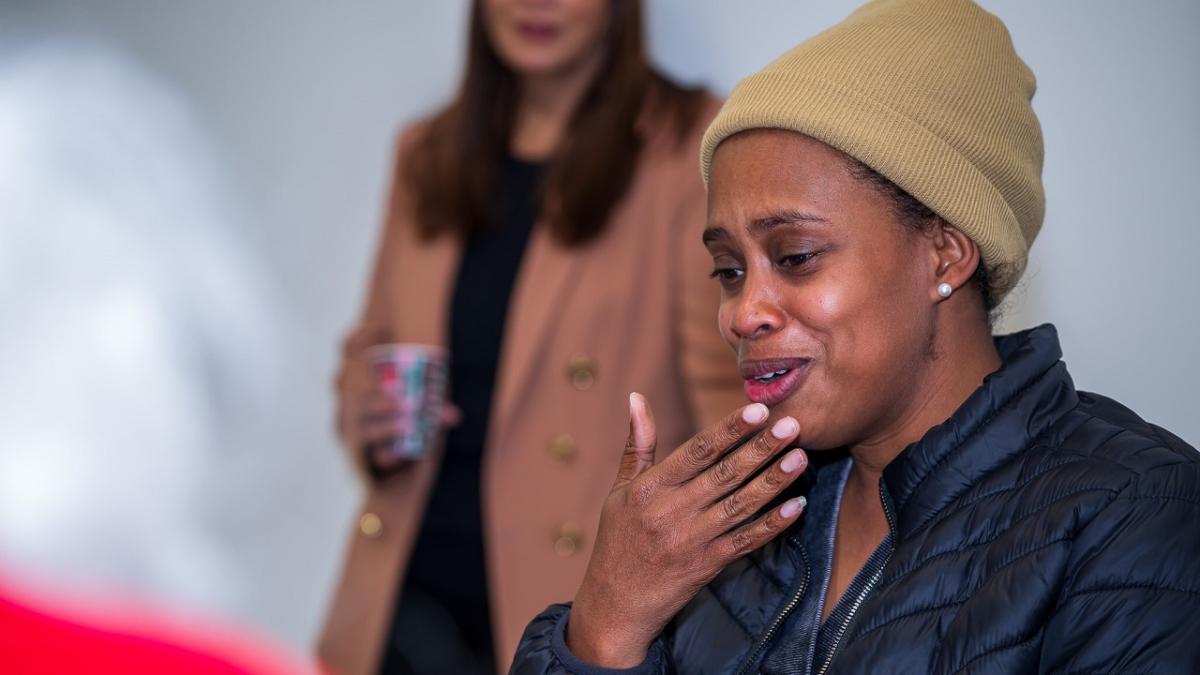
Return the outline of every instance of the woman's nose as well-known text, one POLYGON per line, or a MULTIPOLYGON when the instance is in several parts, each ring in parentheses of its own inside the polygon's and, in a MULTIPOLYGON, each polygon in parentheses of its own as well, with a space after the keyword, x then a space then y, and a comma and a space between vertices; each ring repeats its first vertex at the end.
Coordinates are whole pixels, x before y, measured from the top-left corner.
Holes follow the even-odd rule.
POLYGON ((754 282, 748 274, 741 291, 733 301, 732 314, 729 318, 730 323, 729 328, 739 339, 754 339, 763 337, 777 331, 783 324, 784 320, 782 311, 771 288, 766 284, 754 282))

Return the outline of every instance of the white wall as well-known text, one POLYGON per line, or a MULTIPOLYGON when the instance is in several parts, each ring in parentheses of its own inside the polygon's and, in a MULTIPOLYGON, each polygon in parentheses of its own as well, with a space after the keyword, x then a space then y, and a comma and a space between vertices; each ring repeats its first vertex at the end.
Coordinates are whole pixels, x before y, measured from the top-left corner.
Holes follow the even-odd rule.
MULTIPOLYGON (((44 372, 4 377, 0 407, 0 504, 18 516, 0 519, 0 550, 5 558, 74 578, 113 581, 233 614, 300 645, 310 641, 336 568, 357 488, 328 429, 336 339, 357 311, 382 200, 391 138, 397 126, 436 105, 453 87, 464 32, 465 2, 275 0, 194 2, 47 0, 1 0, 0 5, 0 156, 43 156, 77 135, 94 161, 81 174, 78 153, 35 173, 12 161, 0 166, 0 196, 39 177, 43 186, 78 185, 90 194, 109 195, 101 178, 117 166, 143 182, 151 211, 124 199, 105 202, 112 223, 134 209, 161 241, 137 255, 178 260, 180 269, 229 270, 245 293, 216 291, 202 283, 164 303, 145 304, 164 325, 180 325, 169 309, 181 303, 211 329, 159 337, 166 345, 197 344, 162 357, 186 380, 170 409, 193 420, 167 429, 149 423, 168 403, 152 394, 125 419, 91 420, 69 451, 107 458, 116 445, 147 438, 144 454, 171 447, 173 461, 92 461, 87 491, 38 462, 49 450, 3 431, 9 419, 55 420, 51 409, 31 416, 27 392, 44 372), (91 535, 99 514, 129 530, 193 532, 192 541, 167 555, 149 536, 111 539, 112 552, 91 535), (206 186, 186 199, 167 200, 153 178, 163 172, 206 186), (143 484, 179 485, 135 500, 115 498, 143 484), (253 382, 243 405, 230 405, 230 383, 253 382), (195 258, 190 237, 211 241, 212 257, 195 258), (165 522, 146 515, 166 509, 173 515, 165 522), (41 485, 35 494, 4 486, 41 485), (86 86, 107 77, 121 86, 86 86), (36 113, 62 101, 55 115, 36 113)), ((1200 421, 1191 391, 1200 369, 1188 346, 1200 343, 1194 252, 1200 248, 1196 198, 1200 164, 1200 5, 1191 0, 1132 3, 1117 0, 987 1, 983 4, 1008 22, 1018 49, 1040 79, 1035 103, 1046 137, 1047 218, 1023 287, 1016 293, 1003 325, 1011 329, 1053 320, 1060 328, 1068 363, 1080 386, 1114 396, 1194 444, 1200 442, 1200 421)), ((738 78, 852 10, 854 2, 648 0, 654 56, 676 76, 727 92, 738 78)), ((71 278, 51 278, 48 291, 0 271, 0 299, 45 292, 47 301, 5 306, 6 345, 27 365, 59 344, 51 321, 42 342, 29 321, 70 291, 71 278)), ((17 235, 36 227, 74 241, 76 229, 95 221, 75 210, 37 210, 0 219, 0 246, 17 241, 52 263, 70 262, 58 248, 17 235)), ((79 407, 109 397, 120 372, 103 371, 73 382, 79 407)), ((101 280, 128 280, 128 264, 97 265, 101 280)), ((72 328, 91 349, 94 341, 87 325, 72 328)), ((141 278, 152 287, 173 276, 141 278)))

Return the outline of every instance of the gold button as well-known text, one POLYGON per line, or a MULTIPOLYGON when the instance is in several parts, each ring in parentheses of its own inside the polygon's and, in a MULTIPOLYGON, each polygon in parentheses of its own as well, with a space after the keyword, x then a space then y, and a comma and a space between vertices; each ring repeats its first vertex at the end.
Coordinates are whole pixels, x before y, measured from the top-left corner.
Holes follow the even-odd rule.
POLYGON ((359 518, 359 528, 362 535, 371 539, 377 538, 382 534, 383 524, 381 518, 373 512, 366 512, 359 518))
POLYGON ((554 543, 554 550, 556 554, 562 557, 568 557, 574 554, 579 548, 581 542, 582 534, 577 523, 569 521, 561 526, 554 543))
POLYGON ((593 361, 587 356, 583 354, 577 354, 569 360, 567 368, 568 375, 572 385, 578 390, 585 391, 591 388, 595 380, 595 366, 593 361))
POLYGON ((578 449, 575 441, 569 434, 560 434, 553 439, 547 449, 550 455, 561 462, 566 463, 570 461, 576 456, 578 449))

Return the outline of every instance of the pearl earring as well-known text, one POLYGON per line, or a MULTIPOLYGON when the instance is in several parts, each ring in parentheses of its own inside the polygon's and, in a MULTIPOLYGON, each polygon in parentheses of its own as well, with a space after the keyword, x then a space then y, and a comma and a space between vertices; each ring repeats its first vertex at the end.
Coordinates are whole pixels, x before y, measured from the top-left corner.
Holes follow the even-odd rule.
POLYGON ((939 295, 943 298, 948 298, 952 293, 954 289, 949 283, 943 282, 937 286, 937 291, 939 295))

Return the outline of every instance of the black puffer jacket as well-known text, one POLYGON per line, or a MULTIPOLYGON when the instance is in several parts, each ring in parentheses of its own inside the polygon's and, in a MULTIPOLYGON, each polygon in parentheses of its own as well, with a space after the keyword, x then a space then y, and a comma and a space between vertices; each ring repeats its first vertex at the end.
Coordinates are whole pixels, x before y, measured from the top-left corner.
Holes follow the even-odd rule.
MULTIPOLYGON (((676 617, 639 668, 626 671, 595 669, 577 661, 562 642, 570 605, 553 605, 529 625, 513 665, 513 673, 723 673, 748 672, 907 673, 1200 673, 1200 455, 1181 440, 1107 398, 1074 390, 1052 325, 997 339, 1004 365, 951 418, 904 451, 885 471, 880 491, 892 530, 883 545, 820 630, 797 619, 823 589, 811 561, 821 555, 804 531, 826 505, 811 499, 808 512, 784 537, 729 566, 676 617)), ((802 489, 817 496, 834 471, 815 465, 802 489)))

